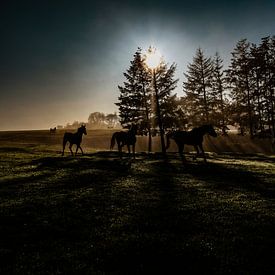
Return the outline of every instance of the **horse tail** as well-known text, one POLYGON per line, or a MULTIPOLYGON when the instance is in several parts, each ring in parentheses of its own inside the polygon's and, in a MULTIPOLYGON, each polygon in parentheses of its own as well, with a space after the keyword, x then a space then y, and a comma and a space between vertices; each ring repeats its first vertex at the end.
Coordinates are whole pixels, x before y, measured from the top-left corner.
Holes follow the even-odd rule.
POLYGON ((67 133, 64 133, 63 140, 63 145, 67 145, 66 144, 68 140, 67 139, 67 133))
POLYGON ((170 144, 170 139, 171 133, 167 133, 166 136, 166 142, 167 140, 166 146, 166 150, 169 148, 170 144))
POLYGON ((116 133, 115 132, 112 136, 111 140, 110 149, 111 150, 112 150, 115 144, 116 133))

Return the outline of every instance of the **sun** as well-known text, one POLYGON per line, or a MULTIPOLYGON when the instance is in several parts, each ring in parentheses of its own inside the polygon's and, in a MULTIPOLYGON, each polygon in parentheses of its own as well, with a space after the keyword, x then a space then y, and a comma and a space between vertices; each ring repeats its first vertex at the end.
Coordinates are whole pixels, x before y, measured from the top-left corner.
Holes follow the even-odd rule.
POLYGON ((162 58, 162 57, 159 51, 154 47, 150 46, 145 55, 145 62, 150 69, 154 69, 158 67, 160 65, 162 58))

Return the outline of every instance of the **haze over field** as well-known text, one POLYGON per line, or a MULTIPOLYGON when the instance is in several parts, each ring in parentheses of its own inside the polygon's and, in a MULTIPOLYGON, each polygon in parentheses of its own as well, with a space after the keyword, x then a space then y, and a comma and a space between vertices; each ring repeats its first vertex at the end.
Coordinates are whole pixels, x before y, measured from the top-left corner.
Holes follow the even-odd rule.
POLYGON ((177 76, 180 80, 176 92, 181 96, 182 90, 183 73, 199 46, 210 56, 219 51, 227 65, 230 59, 230 53, 238 40, 244 38, 257 44, 263 36, 273 35, 275 27, 274 13, 275 1, 207 1, 196 0, 189 1, 101 1, 48 1, 44 2, 30 1, 15 1, 2 4, 0 14, 1 43, 0 48, 0 130, 31 129, 48 128, 58 124, 64 125, 75 120, 86 121, 89 114, 94 111, 109 113, 116 111, 115 103, 119 94, 117 85, 123 82, 123 73, 128 66, 133 54, 139 46, 146 50, 150 45, 156 46, 167 61, 177 63, 177 76))

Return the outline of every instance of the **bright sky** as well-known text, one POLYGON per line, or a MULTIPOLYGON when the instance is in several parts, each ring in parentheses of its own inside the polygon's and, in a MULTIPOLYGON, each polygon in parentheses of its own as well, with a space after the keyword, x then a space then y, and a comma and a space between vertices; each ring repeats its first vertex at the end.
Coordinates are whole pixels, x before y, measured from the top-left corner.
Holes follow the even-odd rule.
POLYGON ((119 95, 117 86, 123 82, 123 73, 128 67, 134 53, 139 46, 146 50, 150 45, 156 46, 168 63, 177 62, 177 76, 180 80, 176 91, 178 95, 182 94, 183 73, 186 69, 187 63, 191 62, 197 48, 201 47, 207 55, 213 55, 217 50, 228 65, 230 54, 239 39, 244 38, 257 44, 262 37, 275 34, 274 0, 266 1, 205 1, 201 0, 183 1, 148 1, 144 0, 136 1, 52 1, 6 1, 6 4, 1 4, 0 15, 1 42, 0 51, 0 130, 29 129, 42 129, 53 127, 59 124, 64 125, 68 122, 79 121, 86 121, 90 112, 99 111, 107 113, 116 111, 115 103, 119 95))

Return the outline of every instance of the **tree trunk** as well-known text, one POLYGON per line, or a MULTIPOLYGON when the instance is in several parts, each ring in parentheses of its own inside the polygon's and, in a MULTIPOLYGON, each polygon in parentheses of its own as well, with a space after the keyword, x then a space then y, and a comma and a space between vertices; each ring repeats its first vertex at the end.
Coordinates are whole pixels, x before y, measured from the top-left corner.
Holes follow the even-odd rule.
POLYGON ((161 112, 160 108, 159 99, 158 91, 156 83, 156 73, 154 68, 153 71, 153 83, 155 92, 156 104, 156 110, 158 121, 158 125, 160 130, 160 134, 161 142, 162 153, 164 157, 165 159, 166 157, 166 150, 164 138, 164 132, 162 119, 161 112))

